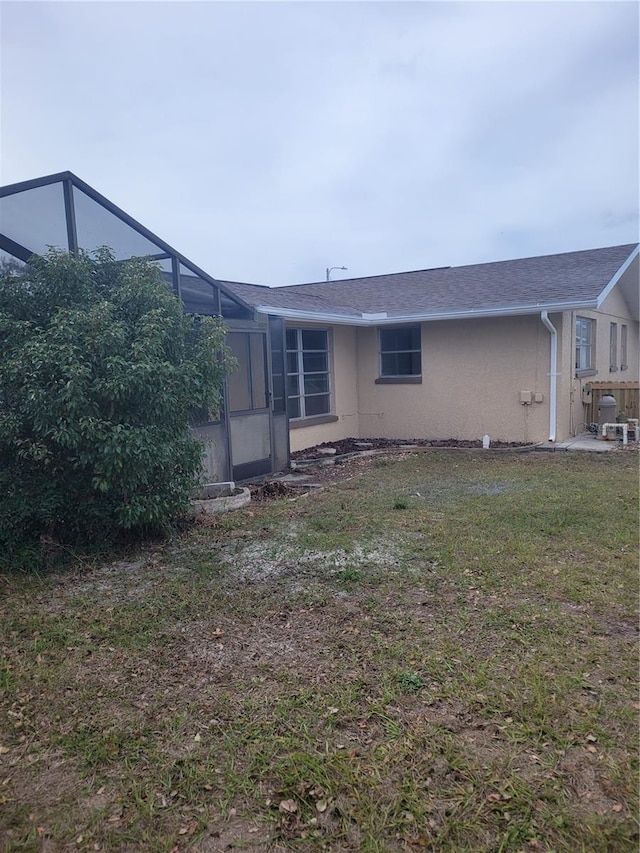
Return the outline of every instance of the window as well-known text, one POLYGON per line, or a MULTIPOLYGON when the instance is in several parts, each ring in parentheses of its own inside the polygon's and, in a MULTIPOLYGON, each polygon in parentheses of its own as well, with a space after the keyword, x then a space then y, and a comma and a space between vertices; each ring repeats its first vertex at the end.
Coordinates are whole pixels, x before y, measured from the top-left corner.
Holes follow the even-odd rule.
POLYGON ((379 328, 380 362, 380 377, 387 378, 421 377, 421 341, 420 326, 413 326, 409 327, 379 328))
POLYGON ((609 358, 610 362, 610 372, 614 372, 618 370, 617 353, 617 349, 618 327, 617 323, 612 322, 610 325, 610 354, 609 358))
POLYGON ((627 325, 622 324, 620 330, 620 370, 628 370, 627 356, 628 358, 627 349, 627 325))
POLYGON ((595 321, 587 318, 577 317, 576 322, 575 366, 576 371, 589 371, 594 370, 594 345, 593 347, 595 321))
POLYGON ((287 393, 288 415, 293 419, 307 418, 329 414, 331 410, 329 365, 328 334, 327 330, 311 329, 286 329, 287 393))

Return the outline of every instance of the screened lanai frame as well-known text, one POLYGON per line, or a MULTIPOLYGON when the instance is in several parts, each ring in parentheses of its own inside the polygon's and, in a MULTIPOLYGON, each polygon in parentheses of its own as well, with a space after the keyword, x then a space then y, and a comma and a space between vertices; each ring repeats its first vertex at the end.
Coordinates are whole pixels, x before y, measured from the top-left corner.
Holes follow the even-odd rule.
POLYGON ((116 260, 145 257, 157 262, 168 285, 190 313, 222 317, 229 332, 241 332, 252 340, 262 334, 266 354, 266 399, 259 399, 260 407, 238 412, 231 411, 228 377, 224 384, 222 409, 190 427, 203 443, 203 466, 210 483, 264 475, 287 467, 289 459, 288 419, 281 394, 273 393, 271 358, 281 358, 284 344, 284 322, 279 318, 266 318, 187 258, 72 173, 68 171, 0 187, 0 257, 26 264, 33 255, 43 255, 50 245, 71 252, 81 250, 92 252, 102 246, 110 247, 116 260))
POLYGON ((72 173, 68 171, 0 187, 0 252, 25 263, 35 254, 42 254, 50 244, 72 253, 80 249, 91 251, 103 245, 109 246, 119 261, 134 257, 146 257, 159 263, 164 277, 189 312, 222 317, 228 320, 251 320, 254 316, 253 309, 190 260, 72 173), (40 238, 34 233, 38 227, 38 215, 49 217, 47 238, 40 238), (121 233, 121 245, 111 245, 105 234, 115 224, 121 233), (99 240, 92 240, 92 219, 103 217, 98 224, 99 240), (61 184, 61 195, 56 199, 51 189, 57 184, 61 184), (127 239, 134 252, 123 248, 127 239), (34 200, 34 191, 40 191, 40 210, 38 206, 37 192, 34 200), (28 203, 20 208, 20 200, 28 203))

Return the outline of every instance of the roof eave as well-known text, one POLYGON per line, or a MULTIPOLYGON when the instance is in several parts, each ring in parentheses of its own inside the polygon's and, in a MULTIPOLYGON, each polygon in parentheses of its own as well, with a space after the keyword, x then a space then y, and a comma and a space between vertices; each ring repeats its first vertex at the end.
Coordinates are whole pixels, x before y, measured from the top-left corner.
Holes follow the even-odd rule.
POLYGON ((597 308, 600 308, 604 301, 618 283, 640 252, 640 245, 637 245, 624 263, 618 270, 613 277, 599 295, 597 301, 597 308))
POLYGON ((386 315, 380 314, 365 316, 361 314, 340 315, 329 312, 316 312, 262 305, 256 306, 255 310, 261 314, 268 314, 281 317, 285 319, 334 325, 349 325, 363 327, 437 321, 494 318, 538 314, 543 311, 554 313, 575 310, 591 310, 597 308, 597 299, 557 303, 538 303, 533 305, 510 306, 488 309, 474 309, 462 311, 434 312, 414 312, 407 314, 386 315))

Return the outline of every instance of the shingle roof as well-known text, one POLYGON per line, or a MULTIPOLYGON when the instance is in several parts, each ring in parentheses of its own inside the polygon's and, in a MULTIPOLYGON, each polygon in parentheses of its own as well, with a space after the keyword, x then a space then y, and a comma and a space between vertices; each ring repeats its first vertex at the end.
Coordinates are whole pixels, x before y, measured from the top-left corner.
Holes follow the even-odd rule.
POLYGON ((274 288, 230 282, 222 282, 227 288, 255 307, 268 307, 298 312, 340 316, 356 319, 368 314, 386 314, 388 318, 432 315, 478 313, 514 309, 514 313, 556 305, 591 302, 596 300, 637 247, 637 243, 620 246, 466 266, 442 268, 274 288))

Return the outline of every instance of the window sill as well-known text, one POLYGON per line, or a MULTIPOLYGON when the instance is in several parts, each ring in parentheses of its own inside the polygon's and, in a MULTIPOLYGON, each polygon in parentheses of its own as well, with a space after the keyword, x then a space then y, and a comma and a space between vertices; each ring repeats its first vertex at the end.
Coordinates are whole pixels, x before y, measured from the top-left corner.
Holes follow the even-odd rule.
POLYGON ((340 419, 334 415, 324 415, 320 416, 316 416, 307 418, 295 419, 297 420, 289 419, 289 429, 295 429, 319 425, 329 423, 337 422, 340 419))
POLYGON ((375 379, 375 384, 422 384, 422 375, 418 376, 389 377, 379 377, 375 379))
POLYGON ((575 377, 580 378, 586 377, 598 375, 598 371, 595 369, 579 369, 575 371, 575 377))

